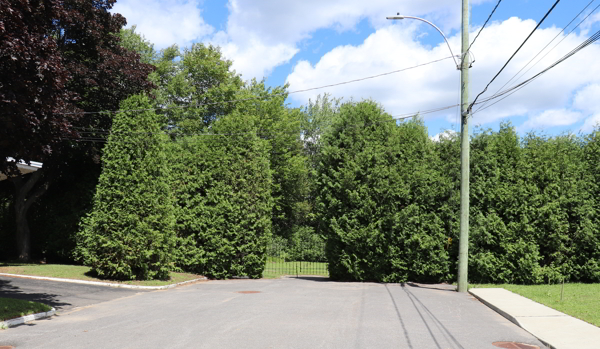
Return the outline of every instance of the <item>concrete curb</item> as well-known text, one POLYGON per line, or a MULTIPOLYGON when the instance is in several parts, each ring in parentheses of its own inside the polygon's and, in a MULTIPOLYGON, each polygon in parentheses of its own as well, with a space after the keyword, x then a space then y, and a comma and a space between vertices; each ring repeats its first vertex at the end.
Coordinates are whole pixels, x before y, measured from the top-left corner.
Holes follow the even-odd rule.
POLYGON ((516 325, 522 328, 524 327, 519 323, 517 319, 509 314, 498 307, 487 301, 482 297, 470 291, 467 292, 476 298, 481 302, 487 306, 507 319, 516 325))
POLYGON ((468 293, 475 297, 481 302, 516 325, 530 333, 535 337, 543 344, 550 349, 557 349, 557 348, 530 331, 526 328, 514 317, 505 311, 504 311, 498 307, 487 301, 482 297, 474 293, 469 290, 468 293))
POLYGON ((14 274, 0 273, 0 276, 13 277, 25 278, 39 280, 53 281, 74 283, 92 285, 109 287, 122 288, 134 289, 155 290, 161 290, 168 289, 180 286, 186 284, 194 282, 207 280, 206 277, 190 280, 174 284, 162 286, 142 286, 123 284, 81 280, 60 278, 44 277, 38 276, 22 275, 14 274))
POLYGON ((0 329, 4 329, 12 327, 23 324, 29 322, 46 318, 50 317, 56 314, 55 308, 52 308, 50 311, 28 315, 17 318, 4 321, 0 322, 0 329))

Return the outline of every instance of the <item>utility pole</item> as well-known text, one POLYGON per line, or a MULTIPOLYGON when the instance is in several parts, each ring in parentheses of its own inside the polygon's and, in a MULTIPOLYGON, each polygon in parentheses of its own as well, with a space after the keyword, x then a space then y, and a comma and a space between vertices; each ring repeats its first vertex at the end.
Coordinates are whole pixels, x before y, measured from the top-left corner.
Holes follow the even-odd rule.
POLYGON ((459 248, 458 273, 458 292, 467 292, 468 284, 468 258, 469 236, 469 196, 470 148, 469 129, 468 125, 469 119, 469 104, 468 100, 469 96, 469 61, 468 57, 469 39, 469 0, 462 0, 462 34, 461 67, 461 173, 460 196, 460 225, 459 248))

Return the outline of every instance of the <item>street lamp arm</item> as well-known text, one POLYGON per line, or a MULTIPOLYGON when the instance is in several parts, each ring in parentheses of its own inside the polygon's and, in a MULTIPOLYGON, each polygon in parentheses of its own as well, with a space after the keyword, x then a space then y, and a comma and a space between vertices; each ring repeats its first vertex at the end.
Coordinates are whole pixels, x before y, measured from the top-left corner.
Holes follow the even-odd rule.
POLYGON ((389 20, 394 20, 398 19, 399 20, 407 18, 412 19, 418 20, 426 23, 432 26, 433 27, 441 34, 445 41, 451 53, 453 59, 456 65, 458 70, 460 70, 460 66, 458 63, 447 39, 443 32, 435 25, 429 21, 425 19, 417 17, 411 16, 403 16, 398 14, 397 16, 389 16, 385 18, 389 20))

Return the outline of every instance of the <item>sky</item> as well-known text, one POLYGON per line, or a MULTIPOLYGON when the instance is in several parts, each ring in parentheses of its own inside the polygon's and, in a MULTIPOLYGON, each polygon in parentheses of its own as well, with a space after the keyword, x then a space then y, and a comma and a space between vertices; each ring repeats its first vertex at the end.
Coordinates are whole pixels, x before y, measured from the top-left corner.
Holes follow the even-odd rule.
MULTIPOLYGON (((399 14, 424 18, 438 26, 447 38, 454 54, 460 54, 461 0, 253 0, 118 0, 113 9, 127 18, 128 26, 136 25, 137 30, 159 50, 174 44, 185 47, 198 42, 220 46, 224 56, 234 62, 232 68, 246 80, 264 78, 268 86, 280 86, 287 83, 291 92, 376 76, 380 76, 336 86, 290 94, 287 101, 291 107, 300 107, 324 92, 344 101, 370 99, 379 103, 392 116, 399 117, 420 112, 432 137, 447 130, 460 131, 458 107, 450 107, 460 102, 460 75, 442 35, 428 24, 415 20, 386 20, 386 16, 399 14), (443 107, 449 107, 436 112, 424 112, 443 107)), ((589 133, 600 121, 600 41, 589 46, 505 99, 475 106, 470 129, 498 129, 500 123, 510 121, 521 135, 531 131, 554 135, 568 132, 589 133)), ((561 0, 555 8, 479 100, 524 81, 546 68, 600 30, 600 0, 561 0)), ((472 47, 469 92, 471 101, 480 93, 557 0, 503 0, 472 47)), ((471 0, 470 41, 476 36, 498 0, 471 0)))

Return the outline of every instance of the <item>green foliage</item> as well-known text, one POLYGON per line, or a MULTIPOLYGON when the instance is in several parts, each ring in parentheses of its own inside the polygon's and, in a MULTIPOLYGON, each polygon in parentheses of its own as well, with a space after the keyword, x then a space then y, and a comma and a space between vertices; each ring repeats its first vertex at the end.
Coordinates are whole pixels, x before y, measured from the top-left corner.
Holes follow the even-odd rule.
POLYGON ((88 266, 101 277, 115 279, 166 279, 173 266, 173 257, 175 244, 173 202, 172 196, 169 186, 169 173, 164 149, 166 136, 161 134, 159 126, 159 117, 152 111, 132 111, 151 108, 148 97, 139 95, 131 97, 122 103, 122 109, 131 110, 116 114, 111 133, 102 158, 103 167, 94 198, 94 205, 91 214, 84 220, 82 229, 77 236, 77 256, 88 266))
POLYGON ((299 226, 287 237, 275 235, 269 244, 267 253, 270 257, 288 261, 321 262, 326 262, 327 260, 325 253, 325 241, 322 236, 315 233, 312 227, 306 226, 299 226))
POLYGON ((591 219, 587 221, 585 226, 576 237, 575 251, 579 251, 576 254, 575 272, 580 280, 599 282, 600 278, 600 127, 597 127, 592 133, 585 137, 583 149, 583 158, 585 170, 585 182, 580 185, 587 189, 589 196, 589 203, 593 207, 588 207, 591 219))
POLYGON ((140 55, 140 62, 148 64, 154 64, 157 58, 157 54, 154 49, 154 45, 145 38, 142 34, 136 33, 136 27, 134 24, 131 28, 125 29, 121 29, 119 34, 120 40, 119 44, 123 47, 140 55))
POLYGON ((298 226, 291 235, 288 247, 289 260, 313 262, 326 262, 325 247, 325 241, 322 236, 315 233, 313 228, 308 226, 298 226))
POLYGON ((235 112, 216 121, 211 128, 211 135, 182 137, 170 145, 171 163, 173 170, 172 186, 176 199, 177 237, 178 241, 177 254, 178 266, 182 269, 215 278, 225 278, 236 276, 260 277, 264 269, 266 260, 265 252, 271 235, 271 174, 268 155, 268 142, 259 138, 253 121, 251 117, 235 112))
POLYGON ((323 234, 327 237, 326 250, 331 278, 339 279, 372 280, 388 282, 415 281, 444 281, 449 275, 449 257, 446 249, 447 237, 444 232, 437 206, 437 199, 444 191, 436 171, 436 164, 440 161, 421 121, 403 123, 398 125, 373 102, 355 103, 347 103, 341 106, 339 116, 333 123, 330 131, 324 135, 321 162, 319 169, 319 188, 318 207, 323 234))
POLYGON ((166 107, 163 122, 171 127, 175 127, 179 132, 202 132, 204 128, 219 118, 232 112, 236 107, 236 103, 223 103, 234 99, 244 84, 239 75, 231 69, 232 62, 223 57, 219 47, 198 43, 189 48, 181 50, 175 45, 162 50, 155 61, 156 71, 150 75, 150 80, 159 87, 154 92, 156 97, 155 104, 166 107), (176 108, 191 105, 195 108, 176 108))
POLYGON ((274 234, 287 237, 299 226, 304 225, 310 210, 306 201, 310 186, 308 182, 308 166, 307 159, 303 152, 303 143, 300 137, 301 123, 303 115, 300 110, 287 108, 284 103, 287 96, 286 87, 266 88, 264 81, 252 80, 244 85, 237 98, 245 101, 237 103, 236 109, 244 115, 246 119, 251 118, 254 122, 259 136, 268 141, 270 167, 272 171, 272 180, 271 193, 273 200, 272 221, 274 234))
POLYGON ((485 131, 477 133, 472 141, 471 174, 471 194, 470 279, 476 282, 535 284, 544 282, 555 283, 563 280, 591 282, 598 281, 598 251, 600 247, 596 220, 597 204, 596 181, 594 177, 594 134, 583 139, 569 134, 550 138, 533 132, 522 138, 518 136, 510 124, 502 124, 498 132, 485 131))

